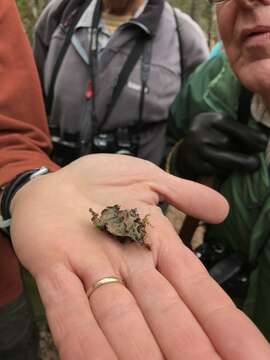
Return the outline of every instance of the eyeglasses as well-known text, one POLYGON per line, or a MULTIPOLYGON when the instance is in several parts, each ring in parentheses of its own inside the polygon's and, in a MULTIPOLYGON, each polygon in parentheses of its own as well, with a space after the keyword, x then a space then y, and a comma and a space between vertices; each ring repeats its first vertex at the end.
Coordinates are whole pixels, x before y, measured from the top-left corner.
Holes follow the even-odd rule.
POLYGON ((208 0, 211 5, 220 4, 224 3, 229 0, 208 0))

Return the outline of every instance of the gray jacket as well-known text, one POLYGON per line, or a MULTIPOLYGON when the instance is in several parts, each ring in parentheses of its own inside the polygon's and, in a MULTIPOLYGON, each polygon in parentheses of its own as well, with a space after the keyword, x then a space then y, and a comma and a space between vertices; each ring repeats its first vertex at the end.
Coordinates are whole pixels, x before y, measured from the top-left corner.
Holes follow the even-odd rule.
MULTIPOLYGON (((160 164, 165 146, 165 134, 168 111, 181 85, 182 75, 189 72, 207 57, 208 51, 206 40, 202 31, 199 27, 189 16, 177 9, 177 15, 182 40, 180 50, 175 20, 172 8, 168 3, 161 0, 148 0, 143 11, 139 16, 120 26, 113 34, 106 46, 98 57, 98 70, 96 76, 96 100, 97 128, 102 122, 118 76, 134 44, 135 38, 139 30, 149 37, 148 47, 149 69, 139 136, 138 156, 160 164), (180 52, 181 47, 183 51, 182 57, 185 70, 181 69, 180 52)), ((95 5, 97 0, 93 0, 77 24, 69 46, 60 68, 55 82, 53 103, 49 121, 50 126, 59 129, 60 137, 65 138, 67 134, 79 135, 80 140, 89 141, 92 135, 92 126, 91 122, 92 106, 91 98, 86 97, 90 76, 89 65, 89 46, 90 38, 89 34, 95 5)), ((55 31, 51 34, 55 13, 64 0, 51 0, 37 22, 34 33, 34 53, 44 91, 47 95, 53 69, 60 50, 65 39, 65 32, 62 25, 58 26, 55 31)), ((147 57, 142 55, 132 71, 127 82, 110 115, 98 132, 110 132, 120 128, 131 128, 138 122, 141 93, 143 60, 147 57)))

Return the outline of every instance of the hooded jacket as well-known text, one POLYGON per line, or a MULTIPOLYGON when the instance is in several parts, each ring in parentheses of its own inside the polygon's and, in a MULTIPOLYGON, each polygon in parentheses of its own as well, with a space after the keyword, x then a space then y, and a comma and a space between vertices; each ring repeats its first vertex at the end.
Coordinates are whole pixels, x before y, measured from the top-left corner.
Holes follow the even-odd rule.
MULTIPOLYGON (((255 269, 250 276, 248 293, 244 305, 244 310, 262 331, 270 341, 270 309, 269 302, 270 292, 269 288, 270 274, 270 193, 269 159, 267 155, 268 150, 259 154, 260 166, 258 170, 253 173, 242 173, 235 171, 221 184, 218 189, 228 201, 230 206, 230 213, 223 223, 215 225, 207 225, 206 238, 212 241, 217 240, 224 243, 229 249, 241 253, 248 263, 255 264, 255 269)), ((237 114, 242 86, 229 65, 226 54, 219 54, 197 68, 188 80, 183 90, 177 97, 172 107, 172 117, 168 127, 170 142, 174 143, 185 136, 188 130, 190 122, 198 113, 209 112, 220 112, 228 115, 228 121, 239 121, 237 114)), ((258 123, 254 118, 251 111, 247 120, 248 126, 258 129, 258 123)), ((171 171, 176 174, 172 157, 171 171)), ((265 128, 266 134, 270 131, 265 128)))
MULTIPOLYGON (((1 0, 0 9, 0 78, 1 82, 0 101, 0 187, 6 184, 20 173, 37 167, 46 166, 52 171, 59 167, 50 160, 48 155, 51 149, 51 144, 44 109, 42 95, 30 47, 16 8, 15 1, 7 0, 1 0)), ((14 300, 22 290, 18 262, 7 238, 0 231, 0 306, 14 300)))
POLYGON ((43 165, 48 167, 52 170, 58 167, 49 159, 48 155, 51 150, 51 145, 40 86, 38 79, 38 75, 33 61, 31 49, 21 23, 14 1, 6 0, 2 0, 0 7, 0 77, 1 81, 0 102, 0 184, 1 186, 8 182, 18 174, 26 170, 32 169, 43 165))

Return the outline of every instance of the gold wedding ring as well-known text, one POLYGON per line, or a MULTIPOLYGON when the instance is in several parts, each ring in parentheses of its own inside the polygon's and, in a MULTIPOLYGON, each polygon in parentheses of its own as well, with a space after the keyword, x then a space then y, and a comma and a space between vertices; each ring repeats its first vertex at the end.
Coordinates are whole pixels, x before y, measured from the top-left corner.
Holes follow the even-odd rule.
POLYGON ((87 290, 86 294, 89 299, 91 295, 92 295, 94 291, 98 289, 100 287, 104 285, 115 283, 118 283, 124 285, 124 283, 122 279, 117 277, 112 276, 110 277, 104 277, 98 280, 93 284, 91 288, 87 290))

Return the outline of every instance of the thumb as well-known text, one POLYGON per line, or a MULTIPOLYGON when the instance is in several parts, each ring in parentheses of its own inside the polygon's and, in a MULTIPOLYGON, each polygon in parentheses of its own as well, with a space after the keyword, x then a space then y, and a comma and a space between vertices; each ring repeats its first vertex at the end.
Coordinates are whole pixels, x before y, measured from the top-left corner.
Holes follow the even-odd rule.
POLYGON ((229 211, 229 207, 228 203, 224 197, 216 191, 207 186, 191 181, 179 178, 164 172, 163 172, 154 190, 159 193, 160 196, 169 203, 186 214, 194 217, 209 223, 220 223, 225 219, 229 211))

